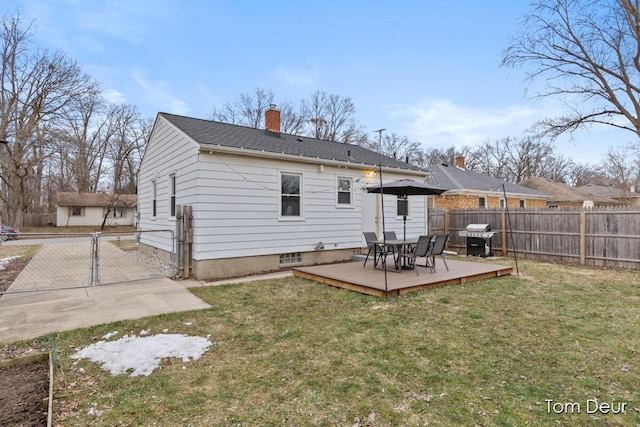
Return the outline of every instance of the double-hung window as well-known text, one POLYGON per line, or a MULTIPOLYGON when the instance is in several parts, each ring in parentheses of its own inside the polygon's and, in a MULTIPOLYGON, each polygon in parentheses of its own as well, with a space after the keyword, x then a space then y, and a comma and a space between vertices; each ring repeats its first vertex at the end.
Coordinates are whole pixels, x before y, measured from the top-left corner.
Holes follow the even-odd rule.
POLYGON ((291 218, 300 217, 302 216, 302 175, 300 174, 282 172, 280 178, 280 211, 281 217, 291 218))
POLYGON ((337 200, 338 206, 352 206, 352 178, 346 177, 338 177, 337 200))

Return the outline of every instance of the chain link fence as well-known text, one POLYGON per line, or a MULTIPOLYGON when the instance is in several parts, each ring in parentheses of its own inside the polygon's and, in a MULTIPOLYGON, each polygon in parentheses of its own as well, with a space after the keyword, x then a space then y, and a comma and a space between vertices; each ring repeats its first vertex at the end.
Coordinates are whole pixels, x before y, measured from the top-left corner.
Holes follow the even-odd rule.
POLYGON ((0 293, 12 293, 42 290, 65 289, 162 277, 173 277, 176 271, 175 258, 169 251, 174 251, 175 243, 174 233, 168 230, 116 233, 83 233, 63 234, 21 233, 14 239, 3 242, 0 260, 5 257, 15 261, 19 256, 23 262, 14 263, 4 262, 4 269, 0 269, 0 278, 4 275, 15 274, 16 267, 11 266, 24 264, 24 260, 29 260, 5 291, 0 288, 0 293), (168 250, 169 255, 156 253, 145 241, 155 242, 168 250))

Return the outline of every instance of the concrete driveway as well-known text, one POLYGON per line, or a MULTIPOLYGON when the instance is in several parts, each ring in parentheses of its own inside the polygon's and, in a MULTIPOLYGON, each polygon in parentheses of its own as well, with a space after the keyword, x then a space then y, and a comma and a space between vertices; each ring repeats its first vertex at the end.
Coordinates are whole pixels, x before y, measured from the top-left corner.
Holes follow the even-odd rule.
POLYGON ((48 333, 92 326, 121 320, 134 319, 161 314, 209 308, 210 306, 192 294, 179 282, 162 277, 132 256, 107 243, 101 246, 103 252, 101 261, 102 281, 119 282, 107 285, 83 287, 90 283, 90 258, 89 243, 86 239, 73 242, 69 240, 42 242, 42 247, 12 284, 9 290, 19 292, 0 295, 0 344, 34 338, 48 333))
POLYGON ((157 278, 124 283, 84 288, 29 292, 14 294, 7 294, 0 296, 0 343, 9 343, 21 340, 34 338, 49 333, 88 327, 121 320, 135 319, 167 313, 204 309, 211 307, 192 294, 178 282, 165 278, 157 278))

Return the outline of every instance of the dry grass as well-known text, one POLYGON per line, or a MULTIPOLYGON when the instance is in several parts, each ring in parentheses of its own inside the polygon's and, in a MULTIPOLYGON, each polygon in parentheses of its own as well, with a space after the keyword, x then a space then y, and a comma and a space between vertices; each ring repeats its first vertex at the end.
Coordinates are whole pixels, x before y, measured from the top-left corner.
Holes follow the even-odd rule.
POLYGON ((640 423, 640 395, 639 339, 640 321, 640 274, 626 271, 604 271, 522 261, 521 270, 526 278, 504 277, 423 292, 386 300, 361 295, 296 278, 192 289, 194 293, 214 307, 208 310, 160 316, 59 334, 55 337, 64 374, 57 380, 55 419, 61 425, 219 425, 250 426, 363 425, 380 426, 527 425, 635 426, 640 423), (178 360, 164 360, 162 368, 148 377, 111 376, 86 360, 74 366, 68 356, 78 347, 92 343, 107 332, 136 333, 143 329, 159 334, 165 328, 171 332, 210 337, 213 345, 200 360, 185 364, 178 360), (627 405, 623 414, 586 413, 588 399, 627 405), (581 413, 549 413, 546 402, 581 403, 581 413))

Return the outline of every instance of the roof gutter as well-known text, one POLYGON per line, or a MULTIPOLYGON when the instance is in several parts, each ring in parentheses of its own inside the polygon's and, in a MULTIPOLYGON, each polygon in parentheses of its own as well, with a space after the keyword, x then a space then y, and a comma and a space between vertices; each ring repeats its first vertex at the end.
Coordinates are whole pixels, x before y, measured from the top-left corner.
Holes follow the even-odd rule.
MULTIPOLYGON (((206 145, 200 144, 199 152, 205 154, 212 154, 216 153, 229 154, 270 159, 287 160, 301 163, 316 164, 346 168, 361 169, 365 170, 379 167, 376 165, 353 162, 348 162, 332 159, 312 158, 301 155, 295 155, 283 153, 276 153, 263 150, 256 150, 230 147, 219 145, 208 144, 206 145)), ((401 173, 418 176, 426 178, 429 173, 417 170, 405 169, 386 166, 382 166, 382 170, 388 172, 401 173)))

